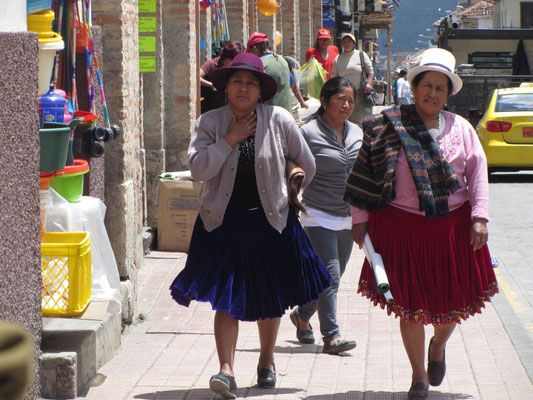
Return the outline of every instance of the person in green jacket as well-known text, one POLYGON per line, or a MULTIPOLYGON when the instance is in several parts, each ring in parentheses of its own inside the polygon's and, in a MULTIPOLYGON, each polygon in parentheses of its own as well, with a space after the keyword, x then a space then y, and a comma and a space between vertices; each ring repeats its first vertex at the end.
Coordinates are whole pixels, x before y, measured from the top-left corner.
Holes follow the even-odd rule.
POLYGON ((246 52, 260 57, 264 67, 264 71, 275 79, 278 85, 278 90, 272 99, 263 102, 266 104, 280 106, 291 112, 291 97, 290 70, 288 64, 283 56, 279 55, 271 51, 267 35, 259 32, 253 32, 247 43, 246 52))

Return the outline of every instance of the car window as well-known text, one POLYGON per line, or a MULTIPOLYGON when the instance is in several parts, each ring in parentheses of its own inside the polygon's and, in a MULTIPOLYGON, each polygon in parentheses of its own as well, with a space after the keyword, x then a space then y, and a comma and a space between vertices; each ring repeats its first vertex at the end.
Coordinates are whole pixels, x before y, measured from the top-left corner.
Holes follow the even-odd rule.
POLYGON ((533 111, 533 93, 517 93, 513 94, 502 94, 498 95, 495 110, 497 112, 524 111, 533 111))

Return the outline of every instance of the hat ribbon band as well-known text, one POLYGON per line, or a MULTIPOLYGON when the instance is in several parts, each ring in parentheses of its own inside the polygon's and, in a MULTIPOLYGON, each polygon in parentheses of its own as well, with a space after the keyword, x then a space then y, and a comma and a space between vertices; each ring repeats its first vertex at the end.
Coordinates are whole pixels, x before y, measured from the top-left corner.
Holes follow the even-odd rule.
POLYGON ((453 73, 450 68, 446 66, 439 63, 428 63, 423 65, 424 66, 438 66, 443 68, 447 70, 448 71, 453 73))
POLYGON ((232 62, 231 67, 236 67, 241 66, 251 68, 258 71, 258 72, 262 72, 260 68, 252 64, 246 63, 233 63, 232 62))

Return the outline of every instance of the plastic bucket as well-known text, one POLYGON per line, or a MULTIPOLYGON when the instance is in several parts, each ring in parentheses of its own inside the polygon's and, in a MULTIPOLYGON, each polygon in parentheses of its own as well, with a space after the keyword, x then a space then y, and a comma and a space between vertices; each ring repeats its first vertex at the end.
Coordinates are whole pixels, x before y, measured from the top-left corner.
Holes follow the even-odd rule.
MULTIPOLYGON (((52 200, 49 189, 42 189, 41 187, 40 194, 40 201, 39 205, 40 213, 40 239, 43 243, 45 234, 46 226, 46 220, 47 210, 52 204, 52 200)), ((53 179, 53 174, 52 177, 53 179)))
POLYGON ((55 173, 53 172, 40 172, 40 190, 48 190, 50 181, 55 177, 55 173))
POLYGON ((86 160, 75 159, 73 166, 66 166, 62 171, 57 171, 54 180, 50 182, 50 186, 64 198, 71 203, 75 203, 80 201, 83 193, 84 175, 90 170, 86 160))
POLYGON ((68 127, 71 131, 68 144, 66 163, 64 164, 67 166, 73 165, 74 161, 73 154, 74 134, 73 130, 77 127, 79 123, 83 121, 84 118, 76 117, 68 123, 62 122, 64 123, 56 122, 50 122, 44 121, 44 128, 59 128, 68 127))
POLYGON ((39 81, 38 94, 40 95, 44 94, 49 90, 56 52, 64 49, 64 43, 60 35, 54 34, 58 36, 55 37, 39 39, 39 48, 38 52, 39 62, 39 81))
POLYGON ((61 170, 65 168, 65 166, 71 129, 67 125, 67 127, 47 129, 40 129, 40 172, 48 172, 61 170))
POLYGON ((28 31, 38 32, 39 37, 46 37, 46 35, 50 35, 52 33, 52 24, 55 18, 55 12, 48 10, 27 15, 27 26, 28 31))

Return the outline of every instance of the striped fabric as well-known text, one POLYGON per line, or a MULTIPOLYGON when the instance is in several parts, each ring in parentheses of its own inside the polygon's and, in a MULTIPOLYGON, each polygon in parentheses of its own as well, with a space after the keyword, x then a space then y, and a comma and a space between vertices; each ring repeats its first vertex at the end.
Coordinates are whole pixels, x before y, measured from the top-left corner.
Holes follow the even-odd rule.
POLYGON ((379 114, 364 122, 364 137, 362 146, 355 164, 346 184, 345 199, 358 208, 370 211, 380 208, 383 204, 390 203, 395 197, 394 183, 396 163, 401 146, 404 149, 417 191, 420 211, 425 212, 426 217, 431 218, 449 214, 448 201, 448 195, 460 188, 460 183, 452 167, 441 155, 437 144, 430 136, 423 121, 417 112, 414 105, 409 105, 384 110, 379 114))

